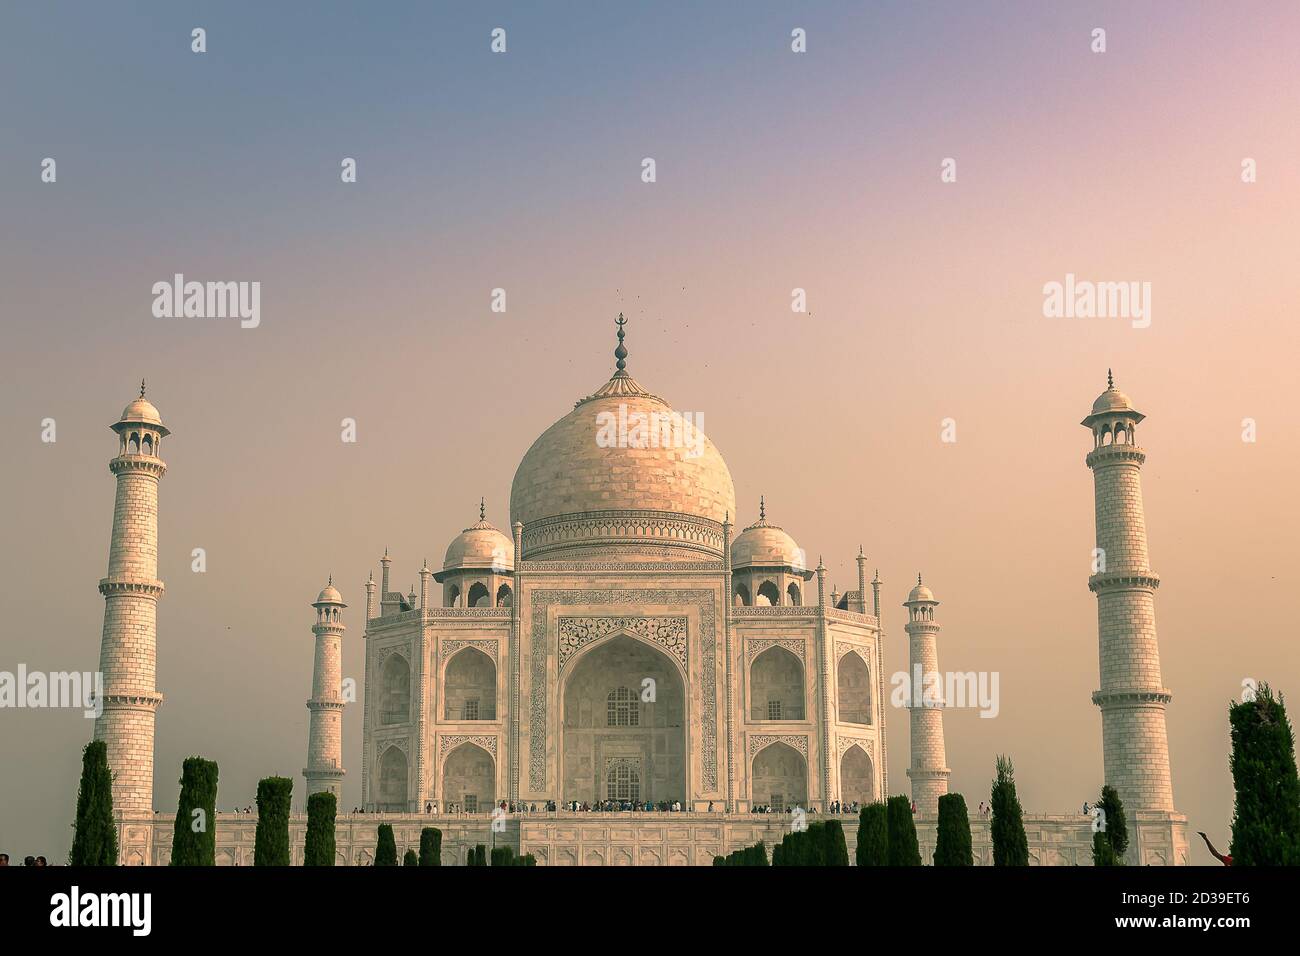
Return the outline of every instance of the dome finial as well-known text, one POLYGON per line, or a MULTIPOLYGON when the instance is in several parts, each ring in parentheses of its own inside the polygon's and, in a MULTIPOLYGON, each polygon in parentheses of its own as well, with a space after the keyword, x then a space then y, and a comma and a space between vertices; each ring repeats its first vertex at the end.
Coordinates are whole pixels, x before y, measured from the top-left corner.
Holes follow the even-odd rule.
POLYGON ((146 389, 146 383, 144 378, 142 378, 140 390, 140 397, 143 398, 145 397, 146 389))
POLYGON ((765 519, 765 496, 760 495, 760 521, 765 519))
POLYGON ((618 372, 622 372, 626 369, 626 364, 625 360, 628 356, 628 352, 624 344, 625 333, 623 327, 627 321, 621 312, 616 321, 618 328, 617 334, 618 340, 618 344, 614 352, 617 361, 616 366, 618 372))
POLYGON ((918 572, 917 578, 917 582, 918 586, 922 584, 922 577, 920 572, 918 572))
POLYGON ((1112 369, 1108 368, 1108 388, 1114 388, 1112 369))
POLYGON ((485 498, 481 497, 480 506, 480 521, 485 521, 485 498))
POLYGON ((328 585, 332 587, 332 572, 329 576, 328 581, 328 585))

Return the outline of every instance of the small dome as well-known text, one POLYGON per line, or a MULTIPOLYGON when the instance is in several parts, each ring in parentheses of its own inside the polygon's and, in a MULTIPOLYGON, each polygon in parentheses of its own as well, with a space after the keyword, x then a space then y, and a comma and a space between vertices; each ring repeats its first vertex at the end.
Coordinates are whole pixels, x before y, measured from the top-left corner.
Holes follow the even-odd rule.
POLYGON ((340 592, 330 583, 320 592, 315 604, 335 604, 342 605, 343 601, 340 592))
POLYGON ((1093 415, 1122 411, 1134 411, 1133 406, 1128 396, 1112 386, 1104 391, 1094 402, 1092 408, 1093 415))
POLYGON ((931 590, 921 582, 918 575, 918 583, 910 591, 907 603, 920 602, 930 602, 937 603, 931 590))
POLYGON ((120 420, 124 422, 143 423, 158 425, 162 424, 160 414, 154 405, 142 396, 134 400, 123 410, 120 420))
POLYGON ((792 537, 781 528, 768 522, 765 515, 765 507, 761 505, 760 519, 742 531, 731 545, 732 568, 757 567, 790 567, 800 572, 806 571, 806 557, 792 537))
POLYGON ((448 571, 462 568, 493 569, 505 571, 513 571, 513 554, 514 546, 512 540, 486 520, 481 510, 480 520, 462 532, 450 543, 445 556, 443 570, 448 571))

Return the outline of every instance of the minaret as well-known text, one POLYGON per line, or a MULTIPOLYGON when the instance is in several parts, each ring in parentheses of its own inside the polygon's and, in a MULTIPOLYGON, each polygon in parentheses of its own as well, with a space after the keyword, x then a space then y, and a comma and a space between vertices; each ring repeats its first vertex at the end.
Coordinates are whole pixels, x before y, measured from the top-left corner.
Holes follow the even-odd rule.
POLYGON ((942 718, 943 700, 943 682, 937 659, 937 636, 939 628, 934 619, 934 610, 939 603, 919 575, 906 603, 910 617, 905 628, 909 636, 909 658, 912 699, 909 705, 911 762, 908 772, 917 813, 932 817, 937 815, 938 798, 947 793, 950 771, 947 766, 942 718))
POLYGON ((108 570, 98 587, 106 599, 99 666, 103 680, 102 712, 95 722, 94 737, 106 742, 108 763, 113 776, 113 809, 130 813, 151 813, 153 808, 153 771, 155 712, 164 698, 155 690, 157 602, 165 589, 158 577, 158 485, 167 468, 159 456, 160 440, 169 434, 156 407, 146 399, 143 380, 139 396, 125 408, 118 422, 110 426, 119 436, 119 454, 108 464, 117 481, 108 570))
POLYGON ((344 773, 341 757, 341 721, 344 704, 341 691, 341 639, 345 628, 342 622, 342 610, 346 607, 338 590, 333 586, 331 578, 314 603, 317 613, 316 623, 312 627, 315 640, 312 698, 307 702, 310 718, 307 767, 303 771, 307 784, 307 795, 328 790, 341 800, 341 786, 344 773))
POLYGON ((1128 397, 1116 389, 1108 371, 1108 387, 1094 402, 1091 413, 1081 422, 1093 432, 1094 447, 1085 460, 1094 474, 1096 543, 1089 586, 1098 599, 1100 687, 1091 697, 1101 710, 1105 781, 1117 790, 1126 810, 1174 811, 1167 741, 1165 710, 1172 696, 1162 683, 1154 611, 1154 592, 1160 582, 1149 565, 1140 472, 1146 454, 1135 444, 1135 427, 1145 417, 1134 409, 1128 397))

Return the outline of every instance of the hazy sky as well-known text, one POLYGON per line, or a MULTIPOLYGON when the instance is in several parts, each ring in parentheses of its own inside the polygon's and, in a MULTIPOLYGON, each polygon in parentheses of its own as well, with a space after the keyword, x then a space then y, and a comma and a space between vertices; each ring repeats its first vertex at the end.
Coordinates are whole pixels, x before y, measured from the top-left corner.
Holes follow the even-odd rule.
MULTIPOLYGON (((950 709, 945 717, 951 785, 974 805, 987 795, 995 753, 1011 753, 1027 810, 1065 812, 1094 797, 1102 783, 1095 600, 1086 587, 1092 542, 1091 438, 1079 424, 1113 365, 1118 383, 1146 415, 1144 484, 1164 670, 1175 802, 1222 846, 1233 810, 1225 708, 1247 677, 1299 689, 1295 486, 1300 457, 1295 366, 1300 206, 1300 8, 1289 4, 716 4, 469 4, 39 3, 0 8, 0 422, 8 437, 0 507, 0 670, 96 667, 113 496, 111 424, 144 378, 169 427, 161 525, 156 806, 174 809, 181 759, 194 752, 220 762, 220 808, 252 803, 259 776, 291 775, 301 803, 313 647, 311 602, 331 572, 346 598, 345 675, 361 678, 365 578, 387 546, 403 591, 487 502, 488 517, 504 528, 512 473, 531 440, 610 374, 614 314, 628 314, 629 368, 646 387, 703 420, 734 475, 743 526, 756 518, 758 498, 842 590, 854 586, 859 543, 884 579, 887 670, 906 666, 903 599, 919 568, 939 599, 941 666, 1001 673, 1000 716, 950 709), (179 272, 195 279, 261 281, 261 322, 153 317, 151 286, 179 272), (1087 280, 1151 282, 1151 321, 1043 317, 1043 286, 1070 273, 1087 280), (490 30, 507 29, 508 53, 490 53, 490 30), (791 312, 791 289, 807 289, 809 314, 791 312), (358 183, 340 182, 342 158, 357 159, 358 183), (358 420, 358 442, 340 442, 342 418, 358 420), (190 52, 193 27, 206 28, 208 53, 190 52), (492 288, 507 290, 507 313, 489 311, 492 288), (207 573, 190 572, 193 548, 207 549, 207 573), (807 30, 807 53, 790 52, 793 28, 807 30), (57 183, 41 182, 43 158, 57 160, 57 183), (1242 442, 1242 419, 1258 421, 1258 441, 1242 442), (944 158, 956 159, 957 182, 940 182, 944 158), (641 182, 643 158, 656 159, 657 182, 641 182), (45 417, 57 420, 57 442, 40 441, 45 417), (943 419, 955 419, 958 441, 940 442, 943 419), (1106 53, 1090 51, 1095 27, 1106 29, 1106 53)), ((76 711, 0 711, 0 851, 65 858, 82 747, 93 729, 76 711)), ((345 807, 360 802, 360 708, 345 712, 345 807)), ((906 791, 907 718, 889 713, 890 789, 906 791)))

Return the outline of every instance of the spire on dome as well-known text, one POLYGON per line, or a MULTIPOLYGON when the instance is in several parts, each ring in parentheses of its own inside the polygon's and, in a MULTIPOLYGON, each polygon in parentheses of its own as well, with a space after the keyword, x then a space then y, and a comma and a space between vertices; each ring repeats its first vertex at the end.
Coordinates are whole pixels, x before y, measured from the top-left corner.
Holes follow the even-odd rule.
POLYGON ((1108 368, 1108 388, 1114 389, 1112 369, 1108 368))
POLYGON ((480 521, 485 521, 485 498, 481 497, 480 506, 480 521))
POLYGON ((146 385, 145 380, 146 379, 142 378, 140 390, 140 397, 143 398, 145 397, 146 389, 146 385))
POLYGON ((765 510, 765 496, 760 495, 760 519, 761 521, 766 519, 765 510))
POLYGON ((626 359, 629 354, 624 344, 625 333, 623 327, 627 321, 621 312, 616 321, 618 328, 617 334, 618 344, 614 352, 617 361, 615 366, 619 372, 623 372, 626 367, 626 359))

